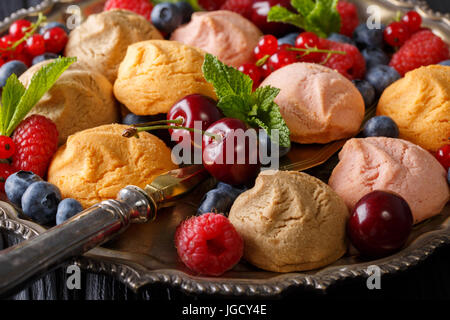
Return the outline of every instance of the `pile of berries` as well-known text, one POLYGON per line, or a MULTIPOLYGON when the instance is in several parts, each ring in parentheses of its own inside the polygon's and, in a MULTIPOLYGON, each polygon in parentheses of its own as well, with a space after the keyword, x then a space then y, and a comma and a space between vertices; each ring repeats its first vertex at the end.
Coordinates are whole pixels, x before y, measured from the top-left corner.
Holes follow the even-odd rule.
POLYGON ((45 225, 55 224, 60 224, 83 210, 82 206, 77 200, 69 198, 62 200, 61 193, 57 187, 49 182, 43 181, 41 177, 30 171, 18 171, 7 178, 5 185, 5 192, 9 201, 19 208, 21 208, 24 215, 36 222, 45 225))

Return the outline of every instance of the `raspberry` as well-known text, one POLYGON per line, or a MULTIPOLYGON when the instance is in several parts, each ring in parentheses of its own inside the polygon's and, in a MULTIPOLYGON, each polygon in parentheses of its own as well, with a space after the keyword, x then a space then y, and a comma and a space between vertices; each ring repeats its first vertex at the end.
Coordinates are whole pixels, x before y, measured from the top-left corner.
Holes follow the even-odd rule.
POLYGON ((217 10, 227 1, 225 0, 198 0, 198 2, 201 7, 207 11, 212 11, 217 10))
POLYGON ((175 242, 178 254, 183 263, 190 269, 200 274, 218 276, 230 269, 238 263, 243 254, 243 241, 241 237, 226 217, 220 214, 211 213, 207 213, 202 215, 191 218, 182 222, 177 228, 175 235, 175 242))
POLYGON ((228 0, 221 6, 220 10, 227 10, 235 12, 240 14, 245 17, 249 19, 251 14, 251 9, 253 2, 253 0, 228 0))
MULTIPOLYGON (((344 51, 347 53, 345 55, 339 54, 332 54, 330 58, 326 61, 324 65, 328 67, 336 70, 346 77, 351 80, 358 79, 363 79, 365 72, 365 62, 364 58, 358 49, 354 46, 349 44, 341 43, 336 42, 325 39, 320 39, 320 43, 321 47, 328 50, 340 51, 344 51)), ((324 59, 328 56, 324 53, 324 59)))
POLYGON ((153 6, 149 0, 108 0, 105 4, 104 10, 107 11, 114 9, 123 9, 131 11, 143 16, 150 21, 151 19, 151 14, 153 6))
POLYGON ((447 46, 441 38, 435 35, 429 30, 423 30, 412 35, 410 39, 406 41, 402 47, 394 54, 389 65, 396 69, 402 76, 407 72, 423 66, 434 64, 444 60, 449 59, 449 50, 447 46))
POLYGON ((16 152, 13 158, 13 165, 15 169, 20 170, 31 171, 40 176, 44 177, 51 159, 53 155, 56 151, 58 146, 58 132, 56 126, 52 121, 45 117, 40 115, 32 115, 21 122, 13 134, 12 138, 16 146, 16 152))
POLYGON ((359 20, 356 6, 354 4, 344 1, 339 1, 337 5, 337 10, 341 17, 341 24, 340 33, 345 35, 349 37, 352 37, 354 31, 359 24, 359 20))
POLYGON ((12 166, 8 163, 0 163, 0 192, 4 192, 4 187, 6 179, 12 174, 16 172, 18 170, 15 170, 13 166, 12 166))

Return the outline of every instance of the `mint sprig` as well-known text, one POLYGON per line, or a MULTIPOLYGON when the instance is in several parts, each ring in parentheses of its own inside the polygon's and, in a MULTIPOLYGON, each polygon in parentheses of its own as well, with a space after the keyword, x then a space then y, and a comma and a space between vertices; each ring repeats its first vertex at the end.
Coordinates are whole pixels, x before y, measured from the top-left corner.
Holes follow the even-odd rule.
POLYGON ((16 75, 11 75, 7 80, 6 84, 3 88, 0 111, 0 134, 10 136, 15 129, 42 97, 54 84, 61 75, 70 65, 76 61, 76 58, 69 58, 61 57, 44 66, 34 74, 27 89, 21 84, 16 75))
POLYGON ((324 38, 334 32, 338 33, 340 31, 341 19, 337 7, 338 0, 291 0, 291 5, 296 9, 297 13, 292 12, 285 8, 280 6, 274 6, 269 10, 267 21, 272 22, 279 22, 292 24, 304 30, 316 33, 320 37, 324 38))
POLYGON ((270 86, 261 87, 252 92, 253 81, 249 76, 237 70, 222 63, 214 56, 210 54, 206 54, 203 66, 203 72, 205 79, 213 85, 219 99, 218 106, 227 117, 237 118, 252 127, 259 127, 264 129, 271 138, 272 130, 279 130, 279 145, 286 147, 290 146, 289 130, 281 114, 278 106, 274 101, 280 90, 270 86))

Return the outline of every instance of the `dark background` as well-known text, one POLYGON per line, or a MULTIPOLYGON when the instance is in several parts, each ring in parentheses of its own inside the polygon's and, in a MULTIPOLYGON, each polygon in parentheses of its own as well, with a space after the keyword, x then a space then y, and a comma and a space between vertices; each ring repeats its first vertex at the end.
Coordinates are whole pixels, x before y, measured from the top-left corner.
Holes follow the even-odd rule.
MULTIPOLYGON (((327 298, 363 298, 367 297, 374 298, 427 298, 450 299, 450 247, 438 249, 433 255, 416 267, 396 275, 382 278, 382 290, 366 290, 365 280, 361 281, 348 280, 332 287, 328 293, 327 298)), ((98 279, 92 279, 97 276, 86 274, 83 278, 84 290, 62 297, 54 297, 52 298, 81 299, 146 299, 152 298, 161 299, 195 299, 199 297, 188 296, 176 290, 163 286, 155 286, 147 288, 139 294, 135 294, 117 281, 106 276, 102 276, 98 279), (103 285, 98 287, 100 281, 103 285)), ((35 5, 41 0, 0 0, 0 20, 20 8, 35 5)), ((450 0, 428 0, 429 5, 435 10, 443 12, 450 12, 450 0)), ((322 298, 326 297, 294 289, 285 293, 283 297, 288 298, 310 297, 322 298)), ((29 298, 38 298, 30 292, 29 298)), ((59 282, 53 279, 52 283, 59 282)))

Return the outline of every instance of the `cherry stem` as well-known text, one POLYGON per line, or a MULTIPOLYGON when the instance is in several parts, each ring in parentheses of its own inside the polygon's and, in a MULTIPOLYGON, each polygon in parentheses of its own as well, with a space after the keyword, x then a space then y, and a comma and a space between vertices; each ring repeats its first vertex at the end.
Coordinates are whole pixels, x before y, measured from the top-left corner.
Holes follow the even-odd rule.
POLYGON ((146 127, 154 125, 163 124, 175 124, 180 125, 182 124, 184 120, 181 117, 174 120, 160 120, 143 123, 135 124, 131 125, 134 127, 146 127))
POLYGON ((286 50, 293 51, 298 51, 303 52, 305 53, 301 56, 309 55, 308 54, 317 52, 318 53, 338 54, 345 55, 348 53, 344 51, 338 51, 322 49, 319 49, 315 47, 313 48, 304 49, 300 48, 291 47, 286 49, 286 50))
POLYGON ((15 50, 18 46, 29 38, 35 33, 37 29, 42 23, 46 21, 46 16, 44 16, 40 11, 37 22, 33 24, 32 23, 32 28, 19 40, 14 43, 11 47, 4 49, 4 51, 11 51, 15 50))
MULTIPOLYGON (((139 132, 166 129, 180 129, 185 130, 191 132, 196 132, 210 137, 214 139, 215 140, 220 140, 221 138, 220 136, 215 134, 193 128, 184 127, 182 126, 160 125, 152 125, 154 126, 135 127, 135 126, 127 128, 123 133, 122 136, 127 137, 125 138, 130 138, 137 135, 139 132)), ((174 121, 176 120, 172 120, 170 121, 174 121)), ((157 122, 159 121, 154 121, 157 122)))

